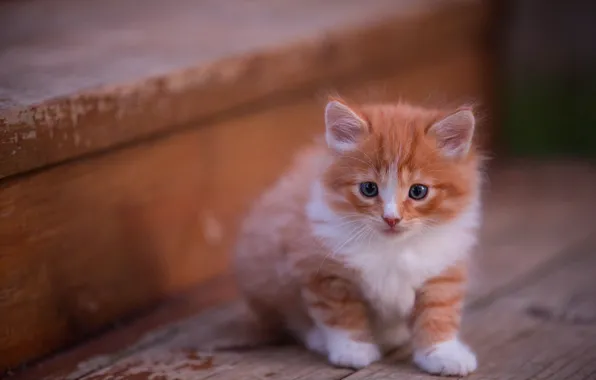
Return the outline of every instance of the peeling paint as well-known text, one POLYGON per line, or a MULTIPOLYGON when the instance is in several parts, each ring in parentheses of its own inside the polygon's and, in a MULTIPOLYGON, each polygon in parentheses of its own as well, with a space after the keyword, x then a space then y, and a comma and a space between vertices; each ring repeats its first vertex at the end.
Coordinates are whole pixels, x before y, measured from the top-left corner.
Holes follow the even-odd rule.
POLYGON ((213 356, 200 354, 192 350, 173 350, 151 349, 136 355, 132 358, 123 360, 112 367, 104 369, 94 373, 87 378, 90 380, 99 380, 107 377, 113 380, 123 380, 131 378, 140 378, 168 380, 192 380, 197 378, 198 372, 211 369, 214 365, 214 361, 213 356))
MULTIPOLYGON (((99 355, 78 363, 76 369, 66 376, 59 378, 65 380, 77 380, 95 371, 101 370, 105 368, 132 353, 138 351, 155 344, 156 342, 161 341, 168 337, 173 331, 169 328, 163 328, 147 333, 140 338, 137 342, 123 350, 104 355, 99 355)), ((57 380, 59 379, 46 378, 43 380, 57 380)))
POLYGON ((36 139, 37 135, 36 131, 34 130, 32 130, 21 134, 21 139, 25 140, 36 139))
POLYGON ((22 110, 16 109, 18 110, 9 110, 2 113, 0 120, 3 120, 8 127, 15 125, 24 124, 28 126, 34 126, 35 124, 34 117, 33 113, 29 110, 22 110))

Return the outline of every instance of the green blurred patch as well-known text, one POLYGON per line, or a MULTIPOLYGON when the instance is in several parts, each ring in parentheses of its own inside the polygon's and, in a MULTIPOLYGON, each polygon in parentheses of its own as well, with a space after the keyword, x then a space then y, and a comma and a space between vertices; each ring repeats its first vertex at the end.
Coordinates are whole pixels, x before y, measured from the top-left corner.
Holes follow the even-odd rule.
POLYGON ((582 77, 564 78, 549 77, 519 80, 508 87, 505 92, 505 118, 503 138, 507 149, 512 154, 522 156, 558 156, 581 157, 596 157, 596 74, 582 77))

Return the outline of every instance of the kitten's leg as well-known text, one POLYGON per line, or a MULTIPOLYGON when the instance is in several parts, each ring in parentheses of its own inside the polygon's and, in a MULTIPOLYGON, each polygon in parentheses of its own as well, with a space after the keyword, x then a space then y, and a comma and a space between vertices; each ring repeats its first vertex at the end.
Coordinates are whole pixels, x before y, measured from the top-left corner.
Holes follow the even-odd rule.
POLYGON ((459 376, 464 376, 474 371, 477 366, 476 358, 473 352, 463 343, 458 338, 466 277, 465 265, 459 265, 447 269, 440 275, 427 281, 417 293, 414 310, 412 316, 412 337, 414 348, 414 363, 423 370, 433 374, 459 376))
POLYGON ((312 317, 315 323, 314 329, 306 335, 305 344, 312 350, 320 353, 322 344, 323 343, 329 361, 334 365, 358 369, 366 366, 380 359, 382 355, 380 349, 374 341, 366 306, 353 290, 350 282, 334 277, 323 277, 317 276, 303 288, 303 297, 310 316, 312 317))

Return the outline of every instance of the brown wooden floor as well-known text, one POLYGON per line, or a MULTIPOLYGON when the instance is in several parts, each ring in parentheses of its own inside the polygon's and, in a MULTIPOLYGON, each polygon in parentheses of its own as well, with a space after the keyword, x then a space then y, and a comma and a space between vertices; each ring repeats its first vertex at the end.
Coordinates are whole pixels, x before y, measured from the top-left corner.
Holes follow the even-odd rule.
MULTIPOLYGON (((596 379, 596 227, 592 215, 596 208, 596 166, 582 163, 552 164, 512 163, 491 171, 487 182, 485 222, 477 255, 475 275, 464 325, 464 337, 479 354, 479 370, 469 379, 596 379)), ((220 333, 216 327, 239 316, 234 303, 203 310, 216 303, 230 300, 235 294, 229 278, 221 278, 166 303, 156 311, 131 324, 106 334, 89 343, 16 374, 15 379, 121 380, 228 379, 428 379, 409 364, 381 363, 359 371, 333 368, 300 347, 288 346, 245 351, 210 354, 192 348, 220 333)))

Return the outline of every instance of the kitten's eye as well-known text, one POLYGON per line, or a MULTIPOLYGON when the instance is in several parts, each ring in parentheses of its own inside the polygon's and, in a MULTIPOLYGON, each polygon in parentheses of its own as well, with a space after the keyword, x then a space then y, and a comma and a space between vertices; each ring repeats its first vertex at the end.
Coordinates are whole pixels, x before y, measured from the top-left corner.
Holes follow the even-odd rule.
POLYGON ((361 183, 359 188, 362 195, 370 198, 374 197, 378 195, 378 187, 376 183, 372 182, 365 182, 361 183))
POLYGON ((425 198, 427 196, 428 192, 428 187, 424 185, 420 184, 415 184, 410 187, 409 192, 409 197, 415 200, 421 200, 425 198))

